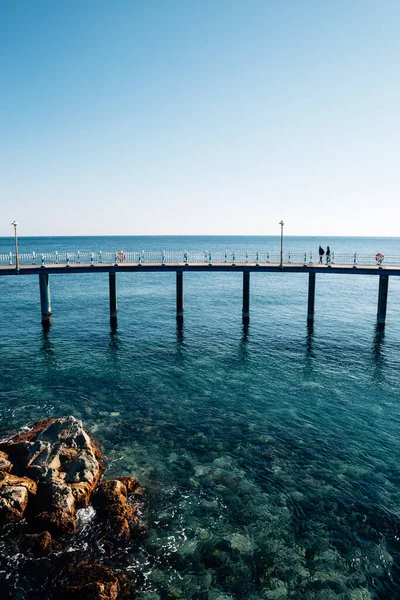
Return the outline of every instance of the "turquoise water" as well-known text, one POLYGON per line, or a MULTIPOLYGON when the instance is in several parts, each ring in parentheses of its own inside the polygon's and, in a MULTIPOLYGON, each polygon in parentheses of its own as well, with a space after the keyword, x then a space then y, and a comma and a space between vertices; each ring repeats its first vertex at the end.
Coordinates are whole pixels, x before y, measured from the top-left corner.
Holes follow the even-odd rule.
MULTIPOLYGON (((43 418, 74 414, 101 444, 107 457, 107 476, 135 475, 147 489, 143 514, 149 526, 148 537, 115 556, 107 558, 95 544, 95 521, 83 513, 81 529, 70 545, 77 558, 90 551, 96 559, 119 568, 133 576, 140 600, 170 599, 213 600, 279 598, 368 600, 400 597, 400 466, 399 413, 400 281, 390 278, 386 328, 376 329, 378 277, 317 276, 315 326, 306 325, 308 278, 301 274, 251 274, 251 321, 248 327, 241 325, 241 274, 207 273, 184 275, 185 321, 180 327, 175 322, 175 274, 129 273, 117 277, 119 314, 116 334, 109 329, 108 275, 51 275, 53 322, 49 333, 41 330, 38 277, 0 277, 0 357, 0 427, 3 434, 43 418)), ((136 250, 278 250, 280 238, 26 238, 20 240, 20 252, 136 250)), ((0 541, 0 579, 7 598, 50 598, 51 578, 44 562, 13 553, 4 534, 0 541)), ((400 254, 400 239, 334 238, 284 238, 291 251, 316 251, 320 243, 338 252, 400 254)), ((13 238, 0 240, 0 253, 12 251, 13 238)))

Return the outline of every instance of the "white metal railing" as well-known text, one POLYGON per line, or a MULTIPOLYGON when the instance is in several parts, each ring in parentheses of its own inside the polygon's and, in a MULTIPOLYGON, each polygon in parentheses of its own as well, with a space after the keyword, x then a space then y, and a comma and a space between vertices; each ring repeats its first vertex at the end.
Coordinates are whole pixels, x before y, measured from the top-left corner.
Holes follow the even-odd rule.
MULTIPOLYGON (((280 264, 280 252, 257 251, 206 251, 202 252, 196 251, 122 251, 114 252, 84 252, 18 253, 18 262, 20 266, 35 265, 42 266, 59 264, 66 266, 80 264, 84 265, 139 264, 227 264, 280 264)), ((378 254, 348 254, 331 252, 330 257, 322 256, 322 264, 326 265, 381 266, 400 266, 400 255, 385 256, 378 254)), ((287 250, 283 255, 283 264, 304 265, 312 265, 321 263, 318 252, 300 252, 293 253, 287 250)), ((14 266, 17 260, 14 252, 0 254, 0 266, 14 266)))

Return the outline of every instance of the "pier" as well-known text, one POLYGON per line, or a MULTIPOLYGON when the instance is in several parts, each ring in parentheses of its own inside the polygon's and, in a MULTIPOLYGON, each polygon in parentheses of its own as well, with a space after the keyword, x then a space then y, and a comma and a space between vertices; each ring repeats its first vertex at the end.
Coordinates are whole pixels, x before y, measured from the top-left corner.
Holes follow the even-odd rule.
POLYGON ((197 272, 233 272, 242 273, 242 286, 243 290, 242 313, 243 323, 250 323, 250 281, 252 272, 263 273, 280 273, 283 277, 292 273, 302 273, 308 276, 307 322, 313 322, 315 315, 315 294, 318 276, 346 275, 351 276, 367 275, 379 278, 377 309, 377 323, 384 326, 386 319, 387 304, 390 276, 400 276, 400 257, 384 257, 380 254, 374 255, 332 255, 326 263, 313 262, 312 253, 294 254, 286 253, 282 260, 278 254, 241 252, 237 253, 183 252, 134 252, 126 253, 122 251, 115 253, 68 253, 8 255, 0 255, 0 276, 9 276, 18 277, 36 274, 39 278, 39 287, 42 323, 44 327, 49 327, 52 312, 50 297, 50 275, 109 273, 109 305, 111 327, 117 327, 117 273, 126 272, 170 272, 176 274, 176 319, 182 322, 184 315, 184 273, 197 272))

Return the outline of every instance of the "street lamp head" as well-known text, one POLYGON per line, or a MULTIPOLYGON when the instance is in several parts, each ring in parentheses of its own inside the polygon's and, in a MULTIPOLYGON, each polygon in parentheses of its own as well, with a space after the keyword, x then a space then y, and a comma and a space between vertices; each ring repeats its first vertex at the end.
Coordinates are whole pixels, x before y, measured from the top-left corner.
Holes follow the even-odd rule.
POLYGON ((282 228, 284 225, 284 223, 282 219, 279 224, 279 226, 280 224, 282 228))
POLYGON ((15 221, 14 220, 11 224, 16 228, 19 224, 19 223, 15 221))

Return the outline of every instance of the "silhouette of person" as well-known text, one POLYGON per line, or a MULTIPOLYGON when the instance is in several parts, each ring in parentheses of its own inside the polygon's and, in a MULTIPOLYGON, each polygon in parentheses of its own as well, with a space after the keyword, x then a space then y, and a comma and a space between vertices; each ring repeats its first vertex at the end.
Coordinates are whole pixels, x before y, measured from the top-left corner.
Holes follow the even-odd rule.
POLYGON ((322 263, 322 258, 325 253, 325 252, 321 245, 319 247, 319 263, 323 264, 322 263))
POLYGON ((329 264, 330 260, 330 256, 331 252, 330 253, 330 248, 331 247, 327 246, 326 253, 326 264, 329 264))

